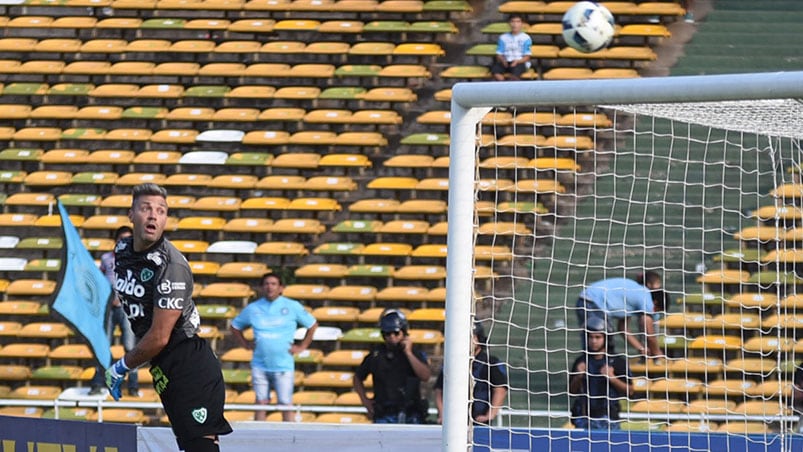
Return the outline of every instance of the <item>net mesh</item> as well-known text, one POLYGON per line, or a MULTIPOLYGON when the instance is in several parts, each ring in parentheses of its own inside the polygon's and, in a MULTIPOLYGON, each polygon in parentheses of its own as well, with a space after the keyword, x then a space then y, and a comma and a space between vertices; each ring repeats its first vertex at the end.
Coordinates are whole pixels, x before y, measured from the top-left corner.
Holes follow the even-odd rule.
MULTIPOLYGON (((656 313, 653 324, 662 357, 647 359, 619 334, 610 336, 616 354, 627 361, 633 392, 619 401, 621 421, 617 426, 625 430, 668 430, 684 436, 699 432, 757 433, 749 440, 796 429, 792 416, 793 375, 803 349, 803 272, 802 185, 799 180, 803 110, 798 100, 610 106, 569 109, 516 108, 491 111, 478 126, 475 226, 476 266, 492 271, 497 278, 477 280, 475 315, 487 325, 489 352, 508 364, 509 392, 497 423, 506 426, 555 429, 573 428, 568 410, 577 394, 570 391, 569 372, 576 358, 584 353, 581 338, 584 334, 575 312, 580 292, 593 282, 609 278, 634 278, 648 270, 661 274, 667 302, 665 312, 656 313)), ((636 321, 630 320, 629 331, 639 331, 636 321)), ((647 344, 644 334, 635 334, 640 343, 647 344)))

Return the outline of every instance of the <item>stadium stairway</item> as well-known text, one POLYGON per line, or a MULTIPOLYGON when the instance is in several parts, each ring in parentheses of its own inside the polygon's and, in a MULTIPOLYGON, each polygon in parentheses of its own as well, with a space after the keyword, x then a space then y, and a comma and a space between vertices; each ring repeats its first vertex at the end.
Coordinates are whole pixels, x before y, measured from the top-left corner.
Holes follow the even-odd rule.
POLYGON ((700 75, 704 74, 800 70, 803 66, 803 51, 799 44, 803 39, 803 29, 799 26, 803 18, 803 3, 789 0, 769 0, 758 2, 746 0, 718 0, 713 11, 707 14, 704 21, 699 23, 697 32, 684 47, 685 53, 671 70, 671 75, 700 75))

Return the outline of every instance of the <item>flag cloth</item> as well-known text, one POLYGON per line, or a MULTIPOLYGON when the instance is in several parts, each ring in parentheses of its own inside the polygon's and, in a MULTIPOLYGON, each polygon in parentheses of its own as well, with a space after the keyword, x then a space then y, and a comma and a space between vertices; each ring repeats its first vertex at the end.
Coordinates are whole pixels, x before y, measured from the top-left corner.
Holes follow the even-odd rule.
POLYGON ((61 203, 57 202, 60 215, 64 239, 62 251, 62 265, 55 294, 50 303, 50 311, 58 314, 72 327, 75 332, 83 337, 89 345, 98 363, 106 369, 111 363, 110 341, 107 335, 105 324, 110 303, 113 294, 111 284, 95 263, 94 259, 83 244, 77 230, 72 223, 66 210, 61 203))

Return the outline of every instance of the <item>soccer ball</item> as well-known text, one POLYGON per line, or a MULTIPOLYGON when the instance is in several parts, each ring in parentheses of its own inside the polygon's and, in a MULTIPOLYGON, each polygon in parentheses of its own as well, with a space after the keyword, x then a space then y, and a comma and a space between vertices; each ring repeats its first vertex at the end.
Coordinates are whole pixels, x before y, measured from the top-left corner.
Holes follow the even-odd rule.
POLYGON ((608 46, 612 41, 615 31, 614 17, 606 7, 590 1, 580 1, 567 10, 562 19, 563 36, 567 44, 580 52, 589 53, 598 51, 608 46))

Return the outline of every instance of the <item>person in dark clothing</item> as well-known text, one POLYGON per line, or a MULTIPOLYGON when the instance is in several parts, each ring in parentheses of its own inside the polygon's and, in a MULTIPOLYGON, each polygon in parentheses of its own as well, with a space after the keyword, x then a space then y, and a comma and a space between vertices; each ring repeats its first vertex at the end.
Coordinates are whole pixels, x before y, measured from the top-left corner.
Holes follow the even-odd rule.
POLYGON ((353 387, 374 423, 407 424, 419 424, 424 422, 427 409, 425 401, 421 397, 420 387, 422 382, 428 381, 431 375, 426 355, 415 347, 408 333, 408 326, 406 318, 403 313, 397 310, 388 310, 381 316, 379 325, 384 342, 376 347, 365 357, 355 373, 353 387), (372 374, 374 395, 373 399, 367 397, 364 380, 372 374))
POLYGON ((603 319, 591 317, 585 325, 587 344, 586 352, 576 359, 571 370, 569 382, 569 393, 574 396, 571 412, 572 416, 571 420, 575 427, 582 429, 605 429, 614 430, 619 429, 619 405, 621 400, 629 396, 633 390, 626 360, 621 355, 614 355, 607 345, 608 338, 607 324, 603 319))
POLYGON ((188 261, 163 234, 168 216, 167 194, 163 187, 150 183, 135 186, 129 217, 133 225, 133 235, 118 242, 115 248, 115 289, 137 340, 136 346, 105 371, 105 382, 115 400, 120 398, 123 379, 129 371, 149 362, 154 388, 159 395, 180 449, 192 452, 219 452, 218 436, 232 432, 232 428, 224 417, 225 389, 220 363, 206 341, 198 336, 200 317, 192 298, 193 280, 188 261))
MULTIPOLYGON (((505 364, 496 357, 489 354, 486 348, 486 337, 481 323, 476 323, 474 329, 472 337, 473 349, 472 372, 473 383, 471 413, 472 420, 478 424, 489 424, 497 415, 507 394, 508 376, 505 364)), ((433 390, 438 411, 438 423, 442 423, 443 409, 443 394, 444 374, 442 369, 436 380, 433 390)))

